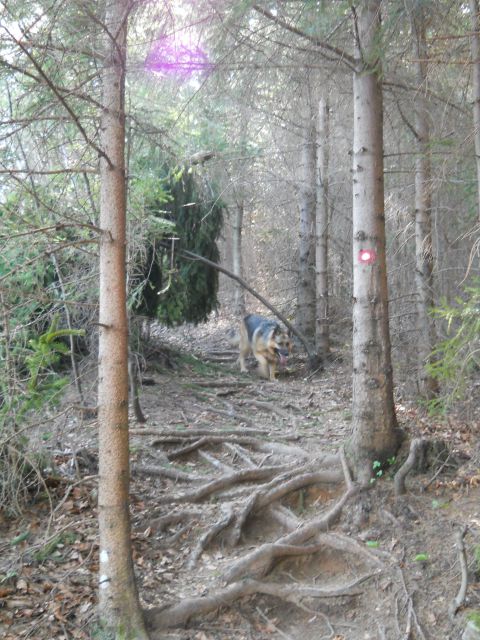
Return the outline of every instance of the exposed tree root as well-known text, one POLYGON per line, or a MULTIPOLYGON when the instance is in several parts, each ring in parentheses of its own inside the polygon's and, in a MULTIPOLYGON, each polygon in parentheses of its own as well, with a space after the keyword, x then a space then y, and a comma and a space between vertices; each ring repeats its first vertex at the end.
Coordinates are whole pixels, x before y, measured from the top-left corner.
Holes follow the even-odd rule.
POLYGON ((138 474, 163 477, 171 479, 177 482, 194 482, 196 483, 205 481, 205 477, 196 474, 192 474, 168 467, 148 465, 136 465, 136 464, 131 467, 132 472, 138 474))
POLYGON ((229 443, 225 443, 224 447, 233 454, 234 458, 237 457, 241 459, 247 466, 249 468, 256 468, 258 465, 253 462, 248 453, 242 446, 229 443))
POLYGON ((174 496, 169 495, 159 498, 158 503, 162 504, 174 502, 198 502, 214 493, 219 492, 228 488, 235 484, 268 479, 275 475, 292 467, 292 464, 279 467, 268 467, 253 469, 248 469, 228 474, 214 480, 203 485, 197 489, 174 496))
POLYGON ((211 466, 224 472, 225 473, 233 473, 234 469, 230 466, 217 459, 216 457, 206 452, 200 450, 198 454, 200 458, 208 462, 211 466))
POLYGON ((199 539, 196 546, 190 555, 187 561, 186 566, 187 569, 193 569, 202 553, 214 538, 222 531, 230 525, 234 517, 232 506, 228 504, 223 506, 222 512, 223 510, 222 518, 219 520, 202 535, 199 539))
POLYGON ((309 598, 330 598, 344 596, 356 597, 360 592, 352 590, 373 576, 369 574, 361 577, 350 583, 336 589, 324 589, 314 586, 306 586, 298 584, 286 584, 262 582, 254 580, 246 580, 232 584, 217 592, 205 596, 186 599, 179 603, 168 607, 156 608, 145 611, 146 622, 148 627, 155 630, 185 626, 192 617, 205 614, 231 604, 239 598, 255 594, 266 594, 277 597, 283 600, 301 606, 302 599, 309 598))
MULTIPOLYGON (((391 559, 391 555, 367 548, 355 540, 341 534, 328 533, 350 500, 370 488, 357 485, 352 480, 344 453, 323 455, 314 460, 299 447, 259 439, 251 436, 188 430, 184 432, 155 433, 155 445, 169 446, 182 445, 175 449, 165 450, 165 457, 170 461, 194 453, 222 474, 210 480, 169 467, 153 473, 179 481, 193 482, 198 486, 174 495, 170 492, 158 500, 159 504, 196 503, 216 495, 222 503, 215 522, 207 527, 191 549, 184 568, 188 571, 196 567, 203 553, 218 538, 230 548, 239 543, 248 521, 261 513, 287 531, 275 541, 262 544, 225 566, 221 577, 223 586, 200 597, 187 598, 176 604, 146 611, 148 627, 157 630, 186 625, 190 619, 230 605, 239 598, 255 594, 266 594, 294 604, 303 610, 318 615, 318 604, 314 610, 308 607, 308 600, 360 595, 360 584, 385 569, 385 558, 391 559), (338 586, 327 588, 295 583, 294 579, 286 584, 262 580, 280 560, 294 556, 305 558, 326 550, 333 550, 359 559, 365 566, 373 569, 338 586), (278 501, 309 485, 338 486, 343 479, 345 489, 320 515, 305 522, 278 501), (261 466, 273 454, 294 457, 295 462, 281 465, 261 466), (222 459, 204 449, 213 446, 218 453, 219 446, 223 446, 222 459), (301 452, 303 464, 297 464, 301 452), (262 460, 258 453, 266 453, 262 460)), ((400 601, 406 626, 403 631, 424 637, 402 575, 401 579, 405 595, 400 601)), ((164 529, 168 526, 201 518, 200 512, 186 510, 156 519, 151 523, 154 530, 164 529)), ((398 482, 402 483, 413 465, 416 447, 412 446, 409 464, 402 467, 398 482)), ((183 535, 184 530, 192 527, 187 525, 174 535, 183 535)), ((142 467, 141 472, 150 471, 149 467, 142 467)))
POLYGON ((234 525, 231 529, 227 542, 232 547, 237 545, 241 537, 242 531, 247 519, 254 510, 258 499, 259 491, 255 491, 250 497, 244 505, 240 512, 235 517, 234 525))
POLYGON ((265 401, 261 401, 250 399, 246 399, 239 401, 239 404, 250 405, 276 414, 277 415, 290 422, 294 420, 291 414, 277 406, 269 402, 265 401))
POLYGON ((394 491, 396 496, 400 496, 406 492, 405 481, 407 476, 414 467, 421 449, 425 444, 425 440, 417 438, 411 441, 409 454, 407 458, 395 475, 394 480, 394 491))
MULTIPOLYGON (((237 420, 242 423, 247 425, 252 428, 254 424, 250 417, 244 414, 240 414, 236 412, 233 408, 225 410, 215 408, 211 406, 206 407, 200 407, 202 410, 222 416, 225 416, 237 420)), ((200 405, 194 405, 198 408, 200 405)))
POLYGON ((236 389, 239 387, 246 387, 251 386, 255 383, 252 381, 246 381, 232 380, 218 379, 216 380, 195 380, 195 384, 199 386, 208 388, 225 387, 232 387, 236 389))
POLYGON ((160 532, 164 530, 168 527, 185 521, 200 519, 203 515, 201 511, 189 510, 183 510, 181 511, 158 517, 150 521, 151 529, 157 532, 160 532))
MULTIPOLYGON (((278 547, 297 546, 316 536, 319 532, 327 530, 339 516, 345 504, 352 496, 357 495, 359 491, 359 487, 354 487, 345 492, 339 501, 323 515, 317 518, 311 520, 292 532, 280 538, 274 543, 267 543, 255 549, 233 564, 223 575, 225 582, 230 583, 244 575, 257 571, 260 566, 262 573, 270 567, 274 558, 278 555, 277 551, 278 547)), ((303 553, 311 553, 308 550, 303 553)))
POLYGON ((276 453, 293 456, 297 459, 304 460, 308 458, 308 453, 299 447, 282 443, 262 440, 248 436, 236 435, 232 435, 220 433, 214 434, 210 431, 210 435, 203 435, 199 437, 191 431, 179 434, 178 432, 156 438, 151 444, 154 446, 186 442, 190 443, 182 447, 169 453, 167 457, 171 460, 182 456, 204 446, 210 445, 221 444, 228 442, 232 444, 239 444, 249 446, 256 451, 272 453, 276 453))

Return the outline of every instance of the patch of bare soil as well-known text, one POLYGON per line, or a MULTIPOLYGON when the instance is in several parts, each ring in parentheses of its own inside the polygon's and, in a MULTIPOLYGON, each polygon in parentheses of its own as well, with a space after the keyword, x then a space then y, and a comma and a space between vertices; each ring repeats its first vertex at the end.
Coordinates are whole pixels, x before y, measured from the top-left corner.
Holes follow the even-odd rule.
MULTIPOLYGON (((327 364, 324 371, 309 376, 302 356, 295 356, 275 383, 258 379, 253 361, 249 375, 240 374, 235 355, 226 338, 229 323, 219 318, 201 327, 175 330, 158 329, 149 354, 141 403, 148 420, 145 425, 132 424, 132 512, 134 557, 140 594, 155 638, 196 639, 387 640, 460 638, 467 613, 480 609, 480 521, 478 441, 478 419, 439 421, 424 417, 416 408, 398 404, 398 417, 409 437, 426 436, 447 441, 447 453, 440 446, 416 464, 421 468, 407 477, 407 494, 395 498, 392 477, 402 460, 385 469, 375 469, 377 477, 368 489, 358 487, 350 478, 340 447, 350 433, 350 374, 339 358, 327 364), (461 586, 463 557, 467 561, 465 597, 456 600, 461 586)), ((51 420, 47 427, 53 463, 43 492, 20 521, 0 521, 0 636, 6 639, 31 638, 37 640, 94 638, 95 634, 97 553, 96 510, 96 422, 71 413, 51 420)))

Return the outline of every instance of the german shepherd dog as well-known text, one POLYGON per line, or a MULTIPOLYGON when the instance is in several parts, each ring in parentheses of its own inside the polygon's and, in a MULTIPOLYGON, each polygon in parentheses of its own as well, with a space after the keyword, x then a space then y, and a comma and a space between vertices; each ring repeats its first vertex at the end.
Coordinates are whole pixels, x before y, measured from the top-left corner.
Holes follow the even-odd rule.
POLYGON ((251 351, 258 362, 261 376, 274 382, 278 363, 284 366, 292 349, 292 342, 289 334, 275 321, 267 319, 257 315, 250 314, 245 317, 240 325, 239 356, 240 370, 247 373, 245 358, 251 351))

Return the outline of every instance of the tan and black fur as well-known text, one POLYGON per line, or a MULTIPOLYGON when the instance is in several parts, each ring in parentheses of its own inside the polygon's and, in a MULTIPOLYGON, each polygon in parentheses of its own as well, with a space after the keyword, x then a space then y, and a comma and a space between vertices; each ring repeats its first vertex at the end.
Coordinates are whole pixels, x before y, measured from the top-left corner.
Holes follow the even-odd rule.
POLYGON ((278 363, 284 365, 292 349, 292 342, 288 333, 275 321, 267 319, 257 315, 250 314, 245 317, 240 325, 239 358, 240 367, 242 372, 247 372, 245 358, 251 351, 258 362, 261 376, 272 381, 275 380, 278 363))

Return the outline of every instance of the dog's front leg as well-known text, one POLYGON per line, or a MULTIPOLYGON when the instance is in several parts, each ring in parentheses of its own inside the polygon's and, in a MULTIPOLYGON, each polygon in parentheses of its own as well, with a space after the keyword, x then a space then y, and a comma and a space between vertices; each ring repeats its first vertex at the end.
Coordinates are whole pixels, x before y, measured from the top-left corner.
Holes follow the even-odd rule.
POLYGON ((263 378, 270 379, 269 361, 262 355, 257 353, 255 354, 254 354, 259 364, 259 370, 260 374, 263 378))
POLYGON ((276 362, 269 362, 269 377, 270 381, 275 381, 276 379, 276 362))
POLYGON ((240 365, 240 371, 243 373, 248 373, 248 370, 246 366, 245 357, 246 356, 248 352, 246 353, 240 352, 240 354, 238 360, 238 361, 240 365))

